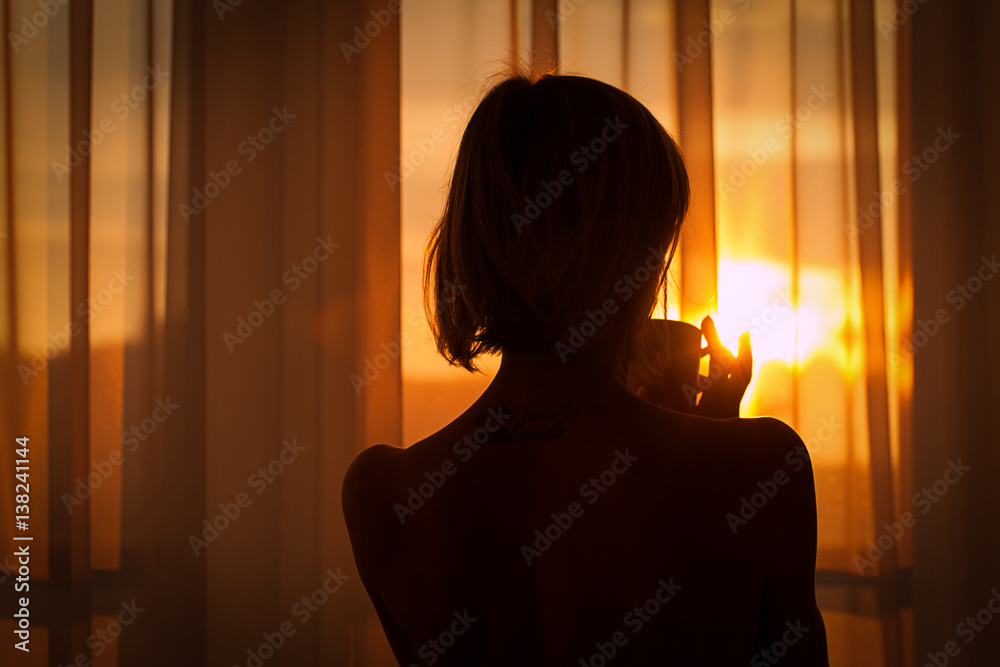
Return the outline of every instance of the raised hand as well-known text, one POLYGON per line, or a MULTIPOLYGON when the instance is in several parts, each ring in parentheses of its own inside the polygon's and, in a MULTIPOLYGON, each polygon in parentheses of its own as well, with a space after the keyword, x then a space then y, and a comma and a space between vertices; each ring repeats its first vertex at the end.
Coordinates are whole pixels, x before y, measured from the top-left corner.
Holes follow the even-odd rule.
POLYGON ((702 322, 702 332, 707 344, 701 354, 710 354, 709 375, 699 377, 698 384, 702 394, 695 413, 705 417, 720 418, 738 417, 740 404, 752 376, 752 354, 749 332, 741 334, 738 344, 738 352, 736 357, 722 345, 713 320, 707 315, 702 322))
POLYGON ((752 376, 752 352, 748 333, 741 334, 736 357, 721 344, 714 322, 709 315, 702 320, 701 331, 707 346, 701 349, 701 356, 708 354, 710 359, 708 376, 699 376, 694 386, 684 382, 668 367, 657 376, 655 386, 640 386, 637 391, 638 396, 669 410, 719 419, 739 416, 739 406, 752 376))

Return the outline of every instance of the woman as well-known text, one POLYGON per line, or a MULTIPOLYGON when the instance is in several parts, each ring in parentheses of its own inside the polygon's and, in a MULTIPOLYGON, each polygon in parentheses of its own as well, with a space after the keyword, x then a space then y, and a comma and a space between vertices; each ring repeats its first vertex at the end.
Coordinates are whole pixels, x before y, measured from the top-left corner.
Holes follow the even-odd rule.
POLYGON ((828 665, 824 623, 815 601, 816 515, 814 482, 808 452, 792 429, 773 418, 736 419, 750 372, 749 344, 742 340, 737 360, 723 349, 708 317, 702 329, 718 372, 695 409, 678 402, 655 406, 648 397, 680 395, 669 368, 643 366, 646 386, 632 394, 623 383, 623 369, 665 349, 649 322, 689 203, 688 179, 678 148, 648 110, 628 94, 587 77, 511 74, 491 88, 473 115, 462 139, 443 217, 431 237, 425 275, 428 314, 440 353, 451 363, 472 370, 480 354, 502 353, 501 366, 492 384, 469 409, 440 431, 406 449, 377 444, 358 455, 343 480, 343 505, 358 571, 401 665, 763 665, 828 665))

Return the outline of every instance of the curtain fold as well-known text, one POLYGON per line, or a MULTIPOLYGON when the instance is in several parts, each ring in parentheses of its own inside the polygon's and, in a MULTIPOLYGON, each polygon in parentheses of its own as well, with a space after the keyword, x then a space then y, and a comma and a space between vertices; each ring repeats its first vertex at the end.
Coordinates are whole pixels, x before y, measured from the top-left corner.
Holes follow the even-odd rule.
MULTIPOLYGON (((685 321, 699 324, 705 316, 717 310, 717 265, 715 191, 716 187, 712 66, 712 52, 710 44, 703 52, 673 58, 677 71, 677 88, 676 92, 677 124, 676 139, 683 152, 691 190, 691 201, 688 216, 682 229, 679 246, 681 297, 678 316, 685 321)), ((700 46, 706 39, 706 26, 711 24, 712 13, 709 0, 699 0, 695 2, 675 2, 676 45, 679 52, 686 45, 700 46)))
POLYGON ((1000 132, 994 116, 999 101, 995 64, 1000 61, 1000 49, 994 28, 1000 20, 1000 5, 984 0, 961 0, 924 6, 912 18, 912 124, 909 135, 912 153, 908 157, 921 175, 912 189, 913 332, 907 332, 910 345, 899 365, 913 370, 913 493, 940 492, 943 478, 956 481, 915 527, 913 590, 916 658, 922 662, 943 661, 958 650, 953 664, 995 664, 1000 656, 1000 633, 995 633, 996 615, 987 606, 1000 590, 1000 505, 997 501, 997 472, 1000 468, 1000 398, 995 379, 1000 372, 997 341, 1000 336, 1000 264, 1000 197, 998 193, 1000 132), (951 463, 969 468, 960 479, 946 473, 951 463), (992 624, 982 625, 991 613, 992 624))
MULTIPOLYGON (((154 568, 146 581, 153 580, 155 597, 149 601, 151 624, 157 625, 153 639, 163 644, 157 659, 163 665, 184 662, 205 664, 209 634, 207 600, 209 570, 207 559, 194 557, 188 535, 202 536, 201 523, 208 507, 207 420, 208 322, 206 290, 208 228, 205 215, 189 224, 180 215, 180 204, 189 202, 193 188, 203 187, 208 174, 202 154, 208 131, 204 106, 207 88, 205 35, 209 18, 203 3, 190 0, 175 0, 173 12, 172 85, 170 103, 170 169, 168 179, 166 259, 164 268, 166 297, 161 339, 164 364, 162 384, 152 392, 179 406, 153 435, 150 449, 156 453, 145 462, 154 465, 159 482, 154 514, 158 519, 152 536, 155 553, 154 568), (185 637, 184 643, 164 641, 163 637, 185 637)), ((148 647, 132 643, 132 653, 148 652, 148 647)))
MULTIPOLYGON (((889 362, 909 324, 906 300, 910 283, 905 242, 909 234, 904 198, 880 198, 902 176, 906 62, 900 58, 908 25, 896 26, 892 2, 757 0, 753 2, 619 2, 560 5, 546 14, 533 5, 549 22, 533 30, 555 30, 560 72, 590 75, 626 88, 649 106, 682 146, 694 188, 693 204, 673 273, 676 288, 662 313, 694 323, 711 313, 726 343, 733 346, 740 331, 751 331, 756 374, 744 404, 744 416, 770 414, 790 423, 801 435, 813 457, 820 517, 817 593, 829 630, 832 664, 904 664, 912 636, 908 611, 909 533, 882 554, 868 552, 907 506, 909 445, 906 407, 910 385, 889 362), (873 201, 882 224, 876 229, 867 212, 873 201)), ((445 4, 411 11, 403 53, 413 63, 404 76, 404 110, 404 146, 431 135, 451 100, 442 97, 439 108, 423 93, 446 78, 457 91, 494 73, 488 66, 446 65, 422 55, 443 38, 445 4), (421 71, 434 70, 434 82, 421 71)), ((404 376, 406 442, 413 442, 439 428, 475 398, 476 387, 455 376, 432 408, 420 391, 429 376, 451 377, 446 369, 432 371, 433 345, 419 334, 404 376)), ((449 167, 434 156, 404 180, 404 229, 412 230, 413 242, 404 234, 404 256, 417 263, 419 239, 427 234, 449 167)), ((507 6, 508 28, 485 29, 486 8, 460 23, 480 41, 492 38, 517 48, 523 25, 518 1, 507 6)), ((490 62, 471 47, 458 45, 448 51, 454 59, 490 62)), ((460 136, 460 127, 445 136, 452 152, 460 136)))
MULTIPOLYGON (((89 472, 91 453, 91 334, 85 311, 73 307, 68 316, 78 333, 69 348, 69 366, 57 376, 53 367, 49 408, 56 419, 50 441, 50 506, 59 507, 57 492, 71 487, 75 479, 86 477, 89 472)), ((91 620, 91 524, 90 505, 86 500, 72 515, 53 511, 50 527, 50 578, 57 590, 62 589, 69 602, 58 606, 50 642, 50 661, 68 662, 76 658, 76 647, 86 646, 91 620)), ((70 203, 69 220, 69 304, 87 303, 90 297, 91 235, 91 167, 89 155, 85 155, 69 176, 70 203)), ((70 59, 69 106, 71 138, 85 134, 92 126, 92 41, 93 9, 90 0, 84 0, 70 5, 70 50, 76 57, 70 59)))
MULTIPOLYGON (((196 556, 204 567, 205 665, 268 654, 262 637, 283 627, 292 635, 273 659, 278 664, 347 664, 379 651, 380 632, 355 572, 340 508, 339 484, 353 455, 374 442, 400 442, 399 355, 386 353, 385 342, 399 339, 399 198, 385 197, 382 174, 396 163, 398 152, 398 26, 394 17, 365 40, 357 36, 381 8, 370 2, 344 3, 302 2, 293 7, 245 5, 223 14, 194 2, 191 32, 175 26, 175 52, 188 39, 193 68, 204 71, 204 94, 191 93, 191 134, 175 139, 189 149, 188 162, 171 159, 179 177, 168 233, 188 242, 174 276, 168 266, 168 295, 175 284, 190 301, 180 313, 204 308, 204 323, 184 322, 184 331, 204 359, 204 367, 168 362, 198 387, 179 386, 177 393, 205 414, 202 433, 175 433, 199 449, 205 476, 202 501, 170 540, 192 553, 185 535, 211 535, 204 521, 216 526, 219 535, 196 556), (351 379, 364 371, 366 363, 380 368, 379 380, 359 396, 351 379), (246 505, 224 530, 224 513, 235 503, 246 505), (185 221, 179 207, 185 203, 201 210, 185 221), (190 264, 204 268, 192 275, 190 264)), ((182 354, 167 330, 167 349, 182 354)))
MULTIPOLYGON (((628 88, 677 136, 691 172, 694 202, 680 251, 668 316, 695 322, 711 312, 727 345, 751 329, 756 368, 743 415, 775 415, 796 427, 814 459, 819 510, 818 597, 827 622, 832 665, 905 665, 942 650, 961 620, 987 603, 1000 559, 991 475, 997 468, 996 331, 997 289, 984 278, 959 310, 945 296, 980 275, 998 247, 993 83, 995 2, 926 3, 904 17, 890 0, 725 0, 568 3, 540 0, 406 4, 403 17, 375 0, 252 3, 157 0, 75 1, 47 14, 32 0, 4 3, 0 129, 0 398, 4 439, 31 438, 32 652, 28 661, 8 643, 0 646, 2 664, 187 664, 390 665, 392 658, 354 567, 340 508, 340 481, 353 455, 375 442, 408 446, 465 410, 494 370, 470 380, 442 367, 421 319, 418 268, 454 151, 483 79, 516 53, 628 88), (959 458, 973 470, 900 538, 891 529, 959 458), (142 611, 106 641, 98 639, 132 603, 142 611), (936 145, 933 165, 913 176, 914 160, 936 145), (929 323, 943 307, 950 319, 925 338, 929 323), (951 128, 961 137, 942 151, 939 138, 951 128), (287 635, 276 649, 266 637, 287 635)), ((13 458, 0 458, 0 513, 13 516, 13 458)), ((960 647, 967 659, 983 663, 1000 652, 992 633, 960 647)), ((0 628, 11 637, 16 602, 6 594, 0 602, 0 628)), ((16 567, 0 555, 0 590, 10 591, 16 567)), ((0 540, 10 545, 15 528, 4 524, 0 540)))
MULTIPOLYGON (((260 4, 117 0, 94 7, 84 1, 42 17, 31 2, 4 3, 5 34, 26 35, 3 50, 3 156, 0 294, 2 363, 11 372, 2 384, 4 432, 32 437, 33 631, 29 662, 7 642, 0 649, 3 664, 186 665, 213 664, 387 664, 388 650, 355 572, 340 506, 340 481, 355 453, 376 442, 401 443, 400 353, 386 346, 400 338, 399 197, 385 194, 383 174, 399 165, 399 16, 376 2, 260 4), (378 382, 360 394, 354 390, 367 367, 378 367, 378 382), (288 633, 277 650, 266 641, 277 632, 288 633)), ((4 594, 0 622, 6 633, 15 626, 13 601, 4 594)), ((12 490, 13 460, 2 458, 3 489, 12 490)), ((0 578, 9 587, 17 567, 7 559, 0 578)), ((0 507, 13 514, 13 494, 3 493, 0 507)))
MULTIPOLYGON (((857 234, 859 255, 864 334, 864 368, 868 439, 870 452, 870 477, 873 519, 872 524, 877 527, 894 524, 899 512, 895 506, 893 465, 891 460, 886 309, 884 302, 886 273, 883 269, 883 241, 881 201, 878 197, 885 182, 879 171, 878 113, 875 42, 875 13, 872 0, 851 0, 850 11, 851 55, 851 79, 853 108, 855 183, 859 210, 873 210, 865 233, 857 234)), ((882 626, 883 664, 887 667, 896 667, 902 664, 902 641, 900 623, 900 596, 898 588, 898 551, 888 548, 878 562, 878 592, 879 614, 882 626)))

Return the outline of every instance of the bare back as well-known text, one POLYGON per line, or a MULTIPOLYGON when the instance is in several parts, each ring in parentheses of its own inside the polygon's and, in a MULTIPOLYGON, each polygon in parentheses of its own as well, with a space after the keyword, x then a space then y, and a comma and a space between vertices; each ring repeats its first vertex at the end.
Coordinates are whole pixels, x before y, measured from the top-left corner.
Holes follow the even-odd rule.
POLYGON ((613 658, 616 665, 643 664, 743 664, 764 650, 781 654, 783 664, 826 664, 825 630, 814 600, 815 518, 812 471, 805 448, 791 429, 772 419, 713 420, 682 415, 652 406, 623 390, 591 396, 571 389, 560 395, 528 391, 516 399, 492 388, 471 409, 439 432, 409 448, 375 447, 360 455, 345 483, 345 503, 360 507, 348 520, 359 569, 399 660, 408 665, 601 665, 613 658))

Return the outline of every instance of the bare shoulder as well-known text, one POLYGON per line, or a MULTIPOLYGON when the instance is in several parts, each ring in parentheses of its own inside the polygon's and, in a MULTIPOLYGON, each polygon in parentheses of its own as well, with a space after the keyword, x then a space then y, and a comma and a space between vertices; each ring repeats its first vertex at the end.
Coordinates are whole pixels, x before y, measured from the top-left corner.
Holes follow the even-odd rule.
POLYGON ((766 437, 772 441, 777 445, 782 445, 787 446, 802 443, 801 439, 793 428, 784 422, 774 417, 765 416, 740 420, 752 424, 762 436, 766 437))
POLYGON ((771 477, 764 477, 755 484, 762 495, 758 496, 759 519, 754 517, 752 531, 758 528, 767 553, 767 590, 762 608, 755 656, 765 655, 775 642, 787 636, 789 621, 793 619, 796 626, 796 640, 786 659, 789 665, 829 665, 825 624, 815 598, 815 573, 817 553, 817 508, 812 463, 808 450, 799 435, 788 425, 774 418, 754 419, 758 434, 758 446, 765 459, 771 477))
POLYGON ((757 474, 775 473, 780 470, 797 473, 808 469, 811 478, 812 463, 808 451, 801 438, 791 426, 774 417, 754 417, 738 419, 724 420, 728 423, 724 428, 728 431, 726 440, 732 443, 730 447, 735 460, 748 471, 757 474))
POLYGON ((401 448, 383 444, 376 444, 358 453, 348 467, 343 480, 341 490, 345 511, 357 502, 378 494, 381 490, 385 489, 389 480, 393 476, 392 469, 395 458, 406 450, 401 448))
POLYGON ((746 470, 747 498, 754 505, 746 513, 761 517, 753 520, 755 527, 761 530, 769 549, 797 561, 796 566, 815 567, 817 514, 815 483, 811 457, 802 439, 792 427, 775 418, 762 417, 747 420, 755 432, 747 444, 748 448, 741 453, 739 464, 746 470))
POLYGON ((814 494, 814 484, 812 462, 809 452, 802 439, 792 427, 774 417, 763 417, 752 420, 757 423, 759 447, 775 470, 785 470, 794 481, 789 486, 810 494, 814 494))
POLYGON ((345 474, 344 485, 359 483, 377 475, 392 457, 406 450, 402 448, 385 444, 375 444, 358 453, 352 461, 345 474))
MULTIPOLYGON (((816 523, 815 490, 812 459, 802 439, 791 426, 772 416, 721 420, 699 419, 692 423, 693 430, 688 433, 691 448, 700 459, 714 470, 720 483, 735 491, 740 499, 755 503, 745 514, 765 518, 755 519, 753 532, 761 531, 766 534, 776 531, 788 533, 789 521, 801 526, 803 530, 790 532, 787 537, 800 537, 808 541, 811 526, 816 523), (761 508, 763 503, 769 506, 765 512, 761 508)), ((749 518, 736 511, 733 520, 740 523, 749 518)))
POLYGON ((772 466, 793 455, 805 457, 808 464, 808 453, 801 439, 792 427, 776 418, 767 416, 757 417, 717 419, 678 413, 657 409, 659 426, 665 433, 670 432, 679 434, 692 442, 697 442, 699 449, 709 456, 721 456, 742 466, 748 464, 753 468, 757 464, 772 466))

